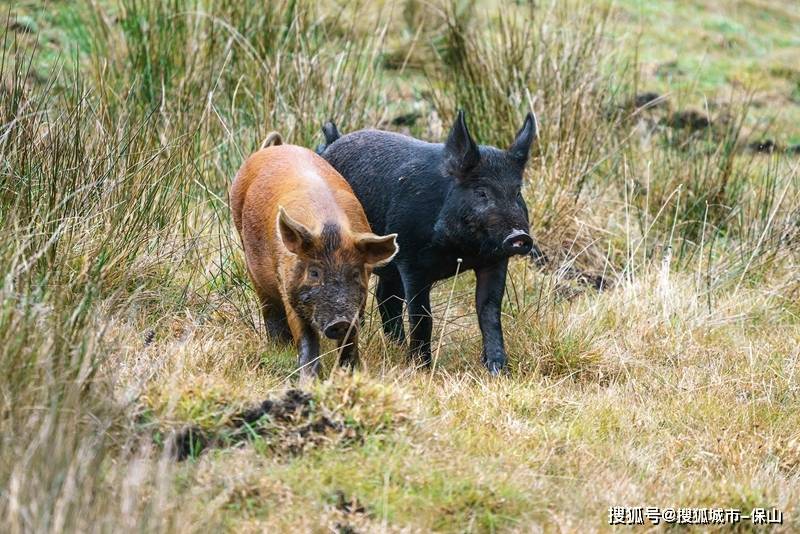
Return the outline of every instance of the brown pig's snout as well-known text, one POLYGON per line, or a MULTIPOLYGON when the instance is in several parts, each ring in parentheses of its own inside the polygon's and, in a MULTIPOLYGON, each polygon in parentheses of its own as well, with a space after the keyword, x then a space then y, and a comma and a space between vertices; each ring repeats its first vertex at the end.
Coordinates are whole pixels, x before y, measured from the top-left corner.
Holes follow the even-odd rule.
POLYGON ((326 325, 323 331, 325 336, 330 339, 339 340, 344 338, 351 327, 352 321, 340 317, 335 319, 326 325))

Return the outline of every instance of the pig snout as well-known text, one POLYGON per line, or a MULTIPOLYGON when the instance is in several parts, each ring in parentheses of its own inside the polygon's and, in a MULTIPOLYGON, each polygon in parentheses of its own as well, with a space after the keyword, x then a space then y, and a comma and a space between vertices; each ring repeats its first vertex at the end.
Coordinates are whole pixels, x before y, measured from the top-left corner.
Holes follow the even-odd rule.
POLYGON ((533 241, 529 234, 523 230, 515 229, 503 240, 503 249, 506 254, 511 255, 526 255, 533 249, 533 241))
POLYGON ((323 331, 325 336, 330 339, 339 340, 344 338, 351 327, 352 321, 340 317, 335 319, 326 325, 323 331))

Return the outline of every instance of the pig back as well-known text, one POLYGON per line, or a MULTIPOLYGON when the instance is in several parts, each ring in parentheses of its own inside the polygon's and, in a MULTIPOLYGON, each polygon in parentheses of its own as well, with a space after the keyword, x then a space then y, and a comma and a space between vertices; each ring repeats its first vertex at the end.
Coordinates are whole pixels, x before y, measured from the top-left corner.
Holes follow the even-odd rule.
POLYGON ((230 202, 235 225, 241 237, 248 268, 257 286, 273 286, 281 268, 279 264, 294 261, 278 237, 276 224, 279 207, 283 207, 291 218, 318 234, 326 224, 334 223, 345 232, 369 232, 370 228, 364 211, 347 182, 324 159, 307 149, 291 145, 266 147, 250 156, 237 174, 230 192, 230 202))
POLYGON ((361 130, 343 136, 327 147, 322 155, 346 180, 361 203, 372 230, 380 235, 401 230, 402 220, 410 218, 415 225, 432 225, 428 218, 437 214, 449 183, 442 174, 442 145, 424 142, 404 135, 376 130, 361 130))

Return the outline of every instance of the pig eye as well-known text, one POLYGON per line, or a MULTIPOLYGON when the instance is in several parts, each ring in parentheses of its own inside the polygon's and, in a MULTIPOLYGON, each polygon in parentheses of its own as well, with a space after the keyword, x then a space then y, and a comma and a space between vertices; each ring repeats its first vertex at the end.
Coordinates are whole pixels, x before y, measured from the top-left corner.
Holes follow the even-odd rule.
POLYGON ((319 281, 321 277, 321 274, 319 269, 315 267, 309 267, 307 273, 309 280, 314 281, 319 281))
POLYGON ((479 199, 484 200, 488 200, 488 195, 487 191, 483 188, 480 188, 476 190, 476 194, 479 199))

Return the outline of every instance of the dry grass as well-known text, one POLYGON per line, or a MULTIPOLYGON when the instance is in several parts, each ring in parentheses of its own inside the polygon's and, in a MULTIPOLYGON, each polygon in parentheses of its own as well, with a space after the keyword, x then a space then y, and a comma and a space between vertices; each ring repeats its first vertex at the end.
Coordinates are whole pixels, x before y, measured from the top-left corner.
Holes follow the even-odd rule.
MULTIPOLYGON (((677 125, 675 116, 704 85, 686 91, 650 74, 632 44, 643 41, 642 56, 653 56, 663 32, 641 29, 650 11, 631 12, 628 1, 602 9, 585 2, 546 2, 537 7, 470 9, 470 3, 385 2, 336 8, 305 2, 120 1, 58 6, 45 13, 29 2, 15 7, 3 34, 0 95, 0 432, 0 515, 7 531, 235 531, 390 532, 605 531, 608 506, 780 508, 786 532, 797 529, 800 497, 800 247, 798 158, 785 151, 759 155, 743 148, 773 110, 742 89, 710 111, 710 127, 677 125), (333 353, 325 357, 323 375, 294 405, 280 400, 295 386, 295 350, 265 340, 224 197, 229 179, 267 130, 277 129, 293 142, 313 147, 321 121, 333 116, 345 131, 374 124, 437 139, 457 107, 466 107, 481 140, 502 145, 513 135, 526 108, 536 109, 543 135, 528 172, 526 192, 534 231, 550 261, 543 268, 519 259, 511 267, 503 318, 511 363, 509 375, 492 380, 480 365, 471 273, 443 283, 433 292, 435 345, 441 345, 435 372, 411 369, 401 348, 385 344, 372 300, 362 341, 363 369, 351 376, 332 369, 333 353), (666 86, 668 106, 636 110, 634 95, 666 86), (189 427, 206 441, 177 462, 176 445, 189 427), (248 419, 241 414, 269 398, 278 407, 248 419), (59 59, 54 47, 73 48, 59 59)), ((792 3, 773 0, 714 9, 705 30, 756 8, 797 15, 792 3)), ((714 47, 715 60, 735 62, 744 44, 728 53, 714 47)), ((677 3, 693 14, 703 2, 677 3)), ((780 130, 771 135, 784 141, 796 133, 780 130)), ((789 41, 778 58, 799 46, 789 41)), ((776 22, 776 44, 786 30, 776 22)))

